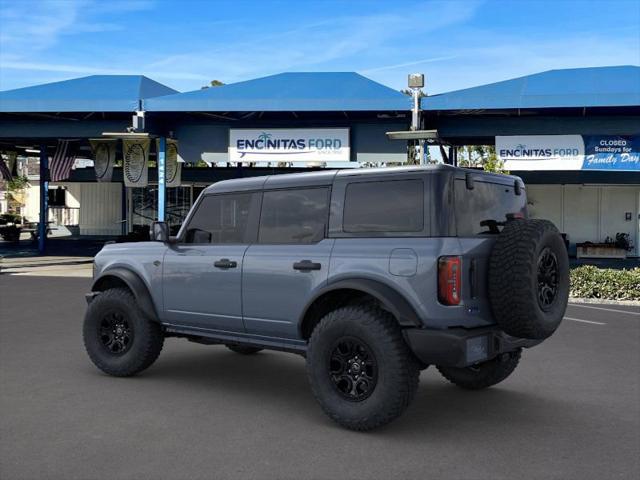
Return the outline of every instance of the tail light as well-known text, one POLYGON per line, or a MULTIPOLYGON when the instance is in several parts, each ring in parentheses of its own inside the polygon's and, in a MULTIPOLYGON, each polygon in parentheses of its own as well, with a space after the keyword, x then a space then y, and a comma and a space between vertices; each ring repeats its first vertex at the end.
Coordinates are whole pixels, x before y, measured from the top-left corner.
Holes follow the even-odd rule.
POLYGON ((440 302, 445 305, 459 305, 461 297, 461 258, 457 256, 444 256, 439 258, 438 263, 438 298, 440 302))

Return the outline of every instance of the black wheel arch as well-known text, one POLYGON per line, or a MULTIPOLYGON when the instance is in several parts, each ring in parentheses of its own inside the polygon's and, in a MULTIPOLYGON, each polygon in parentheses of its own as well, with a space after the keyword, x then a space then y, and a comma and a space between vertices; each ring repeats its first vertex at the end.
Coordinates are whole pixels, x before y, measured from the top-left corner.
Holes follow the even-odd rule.
POLYGON ((133 294, 140 309, 152 321, 160 321, 150 293, 148 287, 139 275, 131 270, 123 267, 116 267, 105 271, 97 278, 94 281, 91 290, 93 292, 99 292, 104 291, 110 288, 126 286, 133 294))
POLYGON ((416 311, 406 298, 394 288, 379 281, 363 278, 352 278, 337 281, 329 284, 319 290, 315 294, 305 306, 299 318, 298 325, 301 338, 308 339, 315 325, 320 318, 320 312, 313 314, 318 306, 323 303, 323 299, 337 300, 335 307, 339 307, 348 302, 359 294, 363 296, 371 297, 379 303, 381 307, 392 314, 401 327, 414 327, 422 325, 421 320, 416 311), (341 292, 345 292, 343 296, 339 296, 341 292))

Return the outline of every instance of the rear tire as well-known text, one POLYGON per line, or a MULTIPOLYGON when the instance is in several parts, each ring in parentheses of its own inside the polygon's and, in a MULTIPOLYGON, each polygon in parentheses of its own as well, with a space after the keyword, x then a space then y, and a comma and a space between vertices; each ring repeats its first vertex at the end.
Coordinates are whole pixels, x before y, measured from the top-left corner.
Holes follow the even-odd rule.
POLYGON ((400 416, 410 403, 417 389, 419 380, 419 364, 405 343, 400 330, 392 315, 373 305, 359 304, 336 309, 323 317, 312 333, 307 354, 307 370, 313 394, 326 414, 343 427, 359 431, 370 430, 388 423, 400 416))
POLYGON ((226 347, 230 350, 236 353, 244 355, 251 355, 259 352, 263 350, 262 348, 249 346, 245 345, 235 344, 226 344, 226 347))
POLYGON ((477 390, 487 388, 503 381, 514 371, 518 364, 521 357, 521 350, 517 350, 512 352, 502 354, 494 359, 469 367, 464 368, 444 367, 438 366, 437 369, 444 377, 452 383, 462 388, 472 390, 477 390))
POLYGON ((83 328, 84 345, 91 360, 98 368, 109 375, 121 377, 132 376, 146 369, 158 358, 164 344, 164 335, 159 324, 147 318, 139 308, 133 295, 127 288, 113 288, 102 292, 94 298, 87 308, 83 328))

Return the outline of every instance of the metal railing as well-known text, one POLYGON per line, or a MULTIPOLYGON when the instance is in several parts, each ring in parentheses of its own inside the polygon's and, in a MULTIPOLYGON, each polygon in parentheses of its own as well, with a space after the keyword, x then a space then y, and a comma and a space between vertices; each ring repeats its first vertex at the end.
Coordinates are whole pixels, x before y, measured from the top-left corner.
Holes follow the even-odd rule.
POLYGON ((52 222, 56 225, 75 226, 79 224, 79 208, 69 207, 49 207, 49 221, 52 222))

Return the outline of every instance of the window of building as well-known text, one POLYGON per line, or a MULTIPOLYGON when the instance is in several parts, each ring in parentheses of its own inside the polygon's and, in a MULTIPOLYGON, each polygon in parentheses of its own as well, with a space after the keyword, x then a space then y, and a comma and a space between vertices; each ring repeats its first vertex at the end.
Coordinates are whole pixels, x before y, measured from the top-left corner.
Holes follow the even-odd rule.
POLYGON ((185 239, 186 243, 207 243, 218 244, 247 243, 249 240, 247 235, 254 194, 247 193, 245 194, 232 194, 210 195, 203 198, 188 225, 185 239))
POLYGON ((343 228, 345 232, 354 233, 385 232, 421 232, 424 227, 424 185, 422 180, 404 180, 350 183, 346 189, 343 219, 343 228))
POLYGON ((259 242, 269 244, 309 244, 318 242, 324 237, 328 220, 329 198, 329 188, 309 188, 307 189, 292 189, 276 191, 268 191, 263 194, 262 210, 259 231, 259 242))
POLYGON ((51 207, 66 207, 66 188, 53 188, 48 190, 48 205, 51 207))

